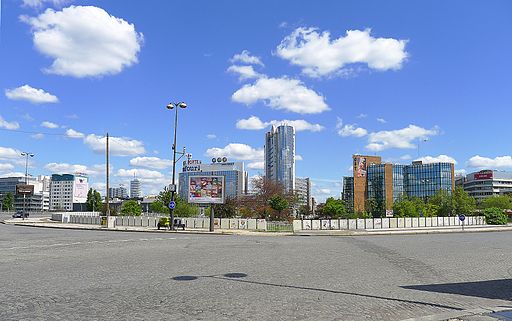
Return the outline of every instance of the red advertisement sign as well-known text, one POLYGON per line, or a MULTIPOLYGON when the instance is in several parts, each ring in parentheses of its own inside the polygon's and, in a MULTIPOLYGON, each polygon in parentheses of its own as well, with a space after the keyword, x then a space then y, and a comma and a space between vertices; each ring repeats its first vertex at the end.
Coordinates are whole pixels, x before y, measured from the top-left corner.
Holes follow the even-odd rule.
POLYGON ((476 173, 474 174, 474 178, 475 180, 492 179, 493 177, 493 172, 491 171, 481 171, 483 172, 476 173))

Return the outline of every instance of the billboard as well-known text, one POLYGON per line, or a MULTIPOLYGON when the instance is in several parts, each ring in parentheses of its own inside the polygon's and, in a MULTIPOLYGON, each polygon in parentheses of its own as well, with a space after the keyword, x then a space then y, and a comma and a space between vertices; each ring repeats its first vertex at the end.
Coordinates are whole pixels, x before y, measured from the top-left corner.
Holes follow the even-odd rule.
POLYGON ((360 157, 356 158, 356 164, 354 164, 358 167, 356 167, 357 177, 366 177, 367 171, 366 162, 366 158, 364 157, 360 157))
POLYGON ((87 195, 89 187, 87 178, 83 177, 75 176, 74 184, 73 189, 73 203, 82 203, 86 202, 87 198, 87 195))
POLYGON ((189 176, 189 182, 188 199, 189 203, 216 204, 220 204, 224 203, 224 176, 189 176))
POLYGON ((474 174, 474 178, 475 180, 492 179, 493 177, 493 173, 494 172, 486 170, 488 171, 481 171, 477 173, 474 174))
POLYGON ((23 195, 30 196, 34 194, 34 185, 31 185, 20 184, 16 185, 16 195, 23 195))

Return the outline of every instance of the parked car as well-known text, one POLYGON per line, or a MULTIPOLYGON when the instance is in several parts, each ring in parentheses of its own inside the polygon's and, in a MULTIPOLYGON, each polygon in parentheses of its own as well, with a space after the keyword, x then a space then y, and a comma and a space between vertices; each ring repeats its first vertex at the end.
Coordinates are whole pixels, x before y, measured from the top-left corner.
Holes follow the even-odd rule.
POLYGON ((24 213, 23 211, 19 210, 15 212, 12 216, 14 218, 27 218, 29 217, 29 213, 24 213))
MULTIPOLYGON (((160 218, 158 223, 157 226, 159 230, 162 227, 169 228, 170 219, 168 218, 160 218)), ((174 227, 177 228, 182 228, 184 231, 185 229, 185 225, 182 221, 181 219, 174 219, 174 227)))

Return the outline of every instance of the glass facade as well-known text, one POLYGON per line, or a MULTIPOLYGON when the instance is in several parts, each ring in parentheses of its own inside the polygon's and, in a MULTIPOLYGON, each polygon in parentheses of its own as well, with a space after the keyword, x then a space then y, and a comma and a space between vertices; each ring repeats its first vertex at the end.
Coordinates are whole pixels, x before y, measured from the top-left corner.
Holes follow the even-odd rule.
POLYGON ((265 150, 265 174, 267 178, 283 185, 286 191, 293 191, 295 188, 295 130, 293 126, 282 125, 277 127, 277 128, 273 125, 271 131, 266 133, 265 150))
POLYGON ((452 168, 453 164, 449 163, 434 163, 432 164, 414 164, 406 167, 406 173, 405 180, 406 192, 408 196, 423 198, 427 198, 434 195, 440 190, 445 190, 451 193, 453 186, 452 168))
POLYGON ((393 202, 400 198, 401 198, 406 195, 405 184, 405 178, 404 174, 406 167, 405 165, 393 165, 392 172, 393 178, 392 176, 393 183, 392 181, 393 190, 393 202))
POLYGON ((376 165, 372 165, 367 168, 367 174, 368 182, 367 180, 368 187, 367 191, 368 195, 368 199, 384 200, 386 195, 385 172, 385 164, 378 164, 376 165))
POLYGON ((349 211, 353 211, 354 205, 354 178, 352 177, 343 177, 343 186, 342 199, 345 203, 346 206, 349 211))

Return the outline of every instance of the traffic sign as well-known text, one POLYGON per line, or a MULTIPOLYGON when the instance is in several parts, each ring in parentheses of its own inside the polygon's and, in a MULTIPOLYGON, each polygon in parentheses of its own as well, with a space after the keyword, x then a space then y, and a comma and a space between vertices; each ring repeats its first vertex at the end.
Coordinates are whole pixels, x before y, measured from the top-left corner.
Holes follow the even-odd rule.
POLYGON ((177 204, 173 201, 169 201, 171 202, 168 204, 168 206, 170 209, 175 209, 176 205, 177 204))
POLYGON ((459 216, 459 220, 462 222, 466 221, 465 220, 465 215, 464 214, 460 214, 459 216))

